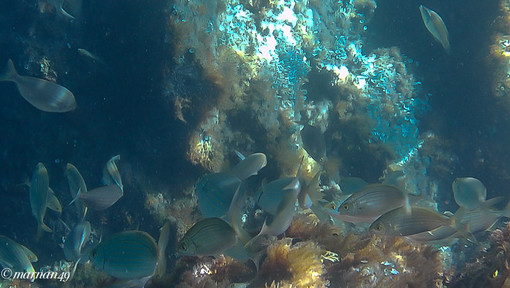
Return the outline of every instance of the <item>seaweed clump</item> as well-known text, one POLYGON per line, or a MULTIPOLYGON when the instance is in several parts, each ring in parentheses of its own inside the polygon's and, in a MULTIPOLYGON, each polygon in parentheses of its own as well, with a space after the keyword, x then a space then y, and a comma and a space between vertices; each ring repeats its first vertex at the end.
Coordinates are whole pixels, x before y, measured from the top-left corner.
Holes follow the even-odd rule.
MULTIPOLYGON (((386 237, 382 238, 365 234, 359 234, 349 233, 344 236, 338 227, 315 221, 313 214, 299 214, 295 218, 286 235, 317 244, 323 265, 323 283, 328 283, 333 287, 441 287, 443 280, 443 270, 439 251, 430 246, 422 245, 417 245, 410 243, 403 238, 393 237, 386 237)), ((302 258, 300 263, 304 263, 302 258)))
POLYGON ((288 238, 283 238, 270 245, 267 249, 267 256, 262 265, 259 275, 258 282, 262 282, 267 287, 327 287, 328 283, 324 277, 324 272, 321 256, 322 251, 321 247, 312 241, 299 242, 292 245, 292 239, 288 238))

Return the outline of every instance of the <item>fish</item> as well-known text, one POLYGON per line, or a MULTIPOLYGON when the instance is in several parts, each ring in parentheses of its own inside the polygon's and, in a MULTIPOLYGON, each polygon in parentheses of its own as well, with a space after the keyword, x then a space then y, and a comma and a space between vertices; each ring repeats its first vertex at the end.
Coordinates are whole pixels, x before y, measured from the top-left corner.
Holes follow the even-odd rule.
POLYGON ((216 217, 201 219, 187 231, 177 246, 177 254, 181 256, 215 256, 222 253, 236 244, 236 234, 233 228, 225 221, 216 217))
POLYGON ((0 265, 5 268, 10 268, 14 272, 28 272, 33 273, 36 272, 31 262, 37 262, 38 258, 33 252, 26 247, 5 236, 0 235, 0 265))
POLYGON ((158 251, 156 242, 148 233, 141 231, 126 231, 115 234, 105 241, 101 243, 89 252, 89 259, 97 269, 101 270, 114 277, 126 280, 133 279, 137 279, 153 275, 156 268, 158 257, 158 251))
POLYGON ((461 207, 463 207, 468 210, 477 208, 482 203, 486 200, 487 193, 487 189, 481 181, 475 178, 469 177, 463 178, 457 178, 453 181, 452 185, 452 189, 456 203, 461 207))
POLYGON ((389 211, 399 207, 407 207, 409 210, 409 198, 406 192, 395 186, 391 185, 377 183, 379 184, 370 184, 350 196, 342 203, 338 206, 337 210, 331 211, 330 209, 330 214, 334 217, 343 221, 355 223, 371 223, 380 216, 389 211))
POLYGON ((102 65, 106 65, 104 61, 101 58, 85 49, 81 48, 78 48, 77 50, 79 54, 89 58, 101 64, 102 65))
POLYGON ((291 177, 281 178, 268 183, 261 188, 258 192, 255 197, 257 205, 263 210, 268 213, 272 215, 278 214, 281 203, 288 193, 297 195, 301 192, 301 184, 297 176, 295 177, 291 177))
MULTIPOLYGON (((60 202, 55 194, 55 193, 49 186, 47 196, 47 201, 46 203, 48 208, 60 214, 62 213, 62 207, 60 202)), ((25 183, 20 184, 22 185, 25 185, 30 188, 31 187, 31 183, 29 182, 25 183)))
POLYGON ((259 171, 267 165, 267 159, 265 154, 261 153, 255 153, 248 156, 244 157, 240 152, 236 151, 237 154, 241 160, 238 164, 237 164, 231 169, 230 174, 237 177, 242 181, 246 179, 251 176, 257 175, 258 171, 259 171))
MULTIPOLYGON (((85 182, 82 176, 78 170, 73 164, 67 163, 66 168, 65 175, 68 181, 68 184, 72 199, 75 199, 79 190, 82 193, 87 193, 87 187, 85 182)), ((78 219, 83 220, 87 213, 87 209, 88 209, 80 199, 77 199, 74 203, 77 209, 78 215, 78 219)))
POLYGON ((420 4, 419 8, 422 18, 423 22, 428 30, 432 35, 443 47, 448 54, 452 53, 449 41, 449 34, 446 26, 444 22, 440 16, 434 11, 420 4))
POLYGON ((504 217, 509 218, 510 216, 510 203, 502 210, 495 208, 494 207, 502 201, 504 197, 496 197, 479 204, 477 208, 471 209, 461 206, 455 213, 453 217, 454 221, 454 226, 460 234, 469 238, 474 238, 473 234, 488 230, 492 227, 497 220, 504 217))
POLYGON ((326 160, 326 144, 325 139, 323 133, 320 128, 305 124, 303 128, 300 132, 304 150, 317 162, 320 163, 324 163, 326 160))
POLYGON ((246 202, 245 202, 248 197, 246 190, 241 190, 238 186, 227 215, 227 219, 234 230, 237 238, 234 245, 224 251, 225 254, 239 261, 245 261, 251 259, 256 267, 256 271, 259 271, 259 265, 264 252, 256 247, 247 247, 246 244, 249 243, 252 237, 243 226, 243 215, 242 210, 245 206, 246 202))
POLYGON ((108 160, 103 170, 103 176, 102 180, 103 184, 108 185, 114 184, 118 185, 121 190, 123 191, 123 185, 120 173, 118 169, 118 167, 116 163, 120 160, 120 155, 117 155, 108 160))
POLYGON ((281 234, 287 230, 291 223, 293 219, 296 209, 297 196, 298 192, 285 193, 285 194, 279 205, 275 214, 270 217, 266 218, 261 229, 259 233, 248 242, 244 245, 249 251, 253 252, 261 250, 261 244, 260 238, 266 236, 277 236, 281 234))
POLYGON ((409 212, 405 207, 399 207, 388 212, 382 215, 378 218, 370 225, 369 230, 372 233, 381 235, 398 236, 407 236, 424 232, 430 231, 442 226, 451 226, 453 222, 451 217, 439 213, 431 209, 420 207, 411 207, 409 212))
POLYGON ((41 235, 41 231, 52 232, 52 231, 44 222, 44 218, 46 213, 47 207, 47 202, 49 186, 49 178, 47 170, 43 163, 39 162, 36 166, 31 179, 31 183, 29 191, 30 193, 30 204, 32 209, 32 213, 36 220, 38 225, 38 229, 37 238, 41 235))
POLYGON ((156 270, 155 275, 156 276, 160 278, 165 274, 167 266, 166 252, 166 248, 167 248, 170 236, 170 231, 171 225, 170 221, 167 220, 163 226, 160 231, 160 235, 157 243, 158 253, 158 262, 156 270))
POLYGON ((90 190, 83 194, 80 189, 76 196, 70 204, 74 203, 78 199, 82 201, 88 208, 98 211, 104 210, 110 207, 114 204, 123 196, 123 192, 118 185, 114 184, 112 185, 104 186, 90 190))
POLYGON ((77 224, 73 228, 66 237, 64 242, 64 246, 63 248, 66 261, 74 261, 81 257, 82 253, 82 249, 87 242, 89 241, 91 233, 91 226, 88 221, 84 221, 77 224))
POLYGON ((73 111, 76 107, 76 101, 73 93, 66 88, 53 82, 38 78, 27 76, 22 76, 18 74, 11 59, 9 59, 7 65, 7 71, 2 75, 0 75, 0 81, 10 81, 15 83, 22 97, 39 110, 47 112, 60 112, 58 113, 73 111))
POLYGON ((213 174, 208 174, 200 178, 195 186, 195 190, 197 195, 199 208, 204 218, 219 217, 224 217, 229 210, 235 193, 238 188, 242 190, 245 189, 244 183, 236 176, 228 173, 211 173, 213 174))
POLYGON ((54 7, 57 13, 58 14, 63 16, 69 19, 75 19, 75 17, 70 14, 66 11, 63 9, 64 0, 46 0, 48 4, 49 4, 54 7))

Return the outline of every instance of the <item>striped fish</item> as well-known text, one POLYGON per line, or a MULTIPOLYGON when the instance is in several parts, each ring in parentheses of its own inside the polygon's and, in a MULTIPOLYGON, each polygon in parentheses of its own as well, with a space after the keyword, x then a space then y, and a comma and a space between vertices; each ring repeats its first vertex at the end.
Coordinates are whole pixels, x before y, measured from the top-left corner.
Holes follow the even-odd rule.
POLYGON ((214 173, 212 174, 208 174, 200 178, 196 185, 195 189, 198 199, 199 208, 204 218, 217 217, 223 217, 228 211, 237 188, 241 185, 240 190, 245 190, 244 185, 239 178, 227 173, 214 173))
POLYGON ((395 186, 386 184, 371 184, 348 197, 338 208, 336 212, 331 215, 341 220, 356 223, 363 222, 370 223, 385 213, 396 208, 404 206, 409 210, 409 199, 407 193, 395 186))
POLYGON ((198 222, 188 230, 178 245, 177 253, 182 256, 215 256, 234 246, 236 242, 236 235, 234 229, 226 222, 219 218, 214 217, 210 218, 206 218, 198 222))
POLYGON ((453 223, 453 219, 436 211, 427 208, 417 207, 411 207, 410 212, 404 207, 399 207, 384 214, 372 223, 369 228, 370 232, 377 234, 396 236, 407 236, 424 232, 430 231, 443 226, 451 226, 453 223))
POLYGON ((31 262, 36 262, 38 259, 34 253, 24 246, 5 236, 0 235, 0 264, 5 268, 11 268, 13 272, 35 272, 31 262))
POLYGON ((156 268, 158 255, 157 246, 155 241, 148 233, 141 231, 124 231, 116 234, 100 244, 89 253, 89 258, 96 268, 105 272, 114 277, 121 279, 137 279, 153 275, 156 268))

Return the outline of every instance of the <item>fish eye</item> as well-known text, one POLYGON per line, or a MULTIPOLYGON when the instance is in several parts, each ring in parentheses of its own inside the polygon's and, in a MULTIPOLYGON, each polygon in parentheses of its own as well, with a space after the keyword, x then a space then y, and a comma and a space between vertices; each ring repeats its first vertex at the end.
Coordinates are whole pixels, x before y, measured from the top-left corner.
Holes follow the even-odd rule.
POLYGON ((342 207, 341 205, 342 209, 347 210, 349 209, 350 205, 347 203, 343 203, 345 204, 342 204, 342 207))
POLYGON ((181 250, 185 251, 187 247, 185 243, 181 243, 180 248, 179 246, 180 250, 181 250))

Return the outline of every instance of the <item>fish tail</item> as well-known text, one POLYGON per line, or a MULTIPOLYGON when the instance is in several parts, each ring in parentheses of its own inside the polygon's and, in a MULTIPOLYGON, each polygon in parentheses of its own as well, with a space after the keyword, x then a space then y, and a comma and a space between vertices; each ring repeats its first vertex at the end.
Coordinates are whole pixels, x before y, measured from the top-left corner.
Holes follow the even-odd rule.
POLYGON ((41 230, 46 232, 50 232, 51 234, 52 230, 50 227, 48 227, 43 221, 40 226, 41 230))
POLYGON ((0 76, 0 81, 12 81, 13 79, 17 74, 15 67, 12 60, 10 58, 7 63, 6 71, 2 74, 0 76))

